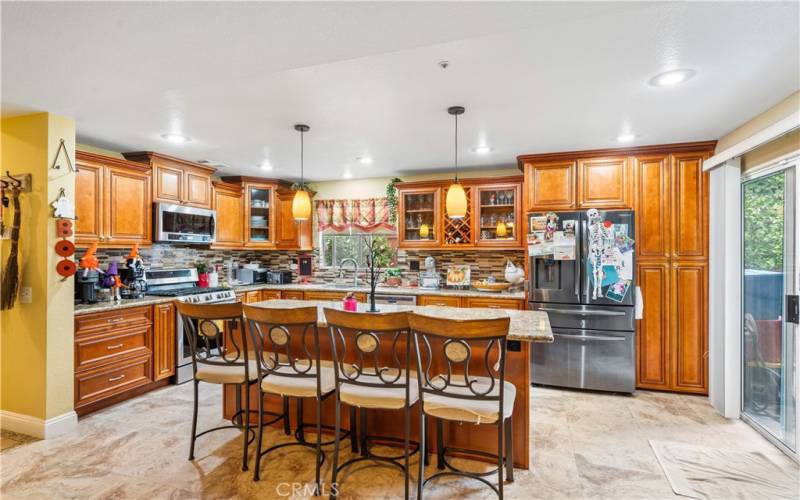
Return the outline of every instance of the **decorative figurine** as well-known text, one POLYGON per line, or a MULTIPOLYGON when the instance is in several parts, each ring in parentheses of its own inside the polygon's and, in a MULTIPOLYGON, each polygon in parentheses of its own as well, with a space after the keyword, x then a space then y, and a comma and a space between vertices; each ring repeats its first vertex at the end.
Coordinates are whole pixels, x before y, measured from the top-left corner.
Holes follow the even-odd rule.
POLYGON ((57 200, 50 204, 54 209, 54 217, 58 218, 75 220, 75 208, 74 204, 66 195, 64 188, 61 188, 57 200))
POLYGON ((122 301, 120 290, 127 287, 122 282, 119 276, 118 266, 116 262, 112 262, 109 266, 105 274, 102 284, 103 287, 111 289, 111 299, 115 301, 122 301))
POLYGON ((102 272, 99 268, 99 262, 95 254, 98 244, 94 243, 92 246, 87 249, 84 255, 80 258, 79 263, 79 267, 83 270, 82 277, 86 279, 91 271, 94 271, 102 274, 102 272))
POLYGON ((523 282, 525 278, 525 273, 523 268, 520 268, 514 265, 511 260, 507 260, 504 276, 507 282, 515 285, 523 282))

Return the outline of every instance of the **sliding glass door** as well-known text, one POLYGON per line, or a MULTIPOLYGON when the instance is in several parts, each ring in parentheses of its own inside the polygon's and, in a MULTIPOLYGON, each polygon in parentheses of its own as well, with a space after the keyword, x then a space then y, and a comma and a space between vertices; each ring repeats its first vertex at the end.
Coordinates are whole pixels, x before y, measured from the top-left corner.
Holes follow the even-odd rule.
POLYGON ((772 437, 794 453, 798 451, 797 434, 797 321, 794 302, 798 293, 797 240, 798 236, 797 193, 797 167, 791 166, 771 170, 745 178, 742 185, 743 275, 742 294, 743 326, 742 349, 742 412, 745 420, 772 437))

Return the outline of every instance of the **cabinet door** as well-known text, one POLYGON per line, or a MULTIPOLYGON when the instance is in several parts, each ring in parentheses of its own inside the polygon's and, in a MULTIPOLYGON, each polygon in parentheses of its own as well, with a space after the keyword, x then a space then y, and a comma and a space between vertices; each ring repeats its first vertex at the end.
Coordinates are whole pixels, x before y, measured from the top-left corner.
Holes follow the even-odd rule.
POLYGON ((247 183, 245 187, 245 246, 253 248, 275 248, 273 229, 275 224, 274 197, 274 185, 269 185, 247 183))
POLYGON ((437 186, 433 188, 405 189, 398 189, 399 204, 398 209, 398 224, 399 246, 407 248, 427 248, 436 247, 440 245, 440 190, 437 186))
POLYGON ((630 192, 630 177, 628 163, 625 158, 599 158, 578 161, 578 207, 583 208, 623 209, 632 208, 630 192))
POLYGON ((304 300, 304 291, 298 291, 284 290, 281 294, 281 298, 283 299, 300 300, 304 300))
POLYGON ((260 301, 274 300, 281 299, 281 290, 260 290, 260 301))
POLYGON ((524 310, 524 303, 522 300, 499 298, 484 298, 468 297, 461 300, 466 301, 466 307, 473 308, 487 308, 496 309, 519 310, 524 310))
POLYGON ((522 236, 523 230, 521 216, 521 185, 517 184, 500 184, 480 185, 476 186, 474 198, 476 227, 475 235, 478 246, 497 248, 522 248, 522 236))
POLYGON ((299 235, 300 223, 293 218, 292 207, 294 193, 276 193, 276 217, 277 221, 276 228, 276 247, 282 249, 294 249, 299 247, 299 235))
POLYGON ((87 246, 100 241, 103 235, 103 166, 79 162, 76 177, 76 200, 75 207, 77 220, 75 222, 75 243, 80 246, 87 246))
POLYGON ((575 178, 576 164, 572 161, 558 162, 535 164, 525 164, 525 187, 528 199, 527 211, 546 210, 561 210, 572 209, 576 207, 575 178))
POLYGON ((183 179, 184 172, 180 169, 157 164, 153 164, 153 169, 154 201, 179 204, 183 201, 184 180, 183 179))
POLYGON ((455 296, 422 295, 418 297, 417 300, 418 305, 425 306, 455 307, 461 307, 462 302, 461 297, 455 296))
POLYGON ((636 158, 636 188, 635 192, 636 226, 636 243, 635 247, 638 258, 668 258, 670 254, 670 201, 671 197, 670 168, 665 156, 636 158))
POLYGON ((706 153, 683 153, 671 155, 672 173, 673 211, 672 235, 673 257, 681 259, 694 258, 703 259, 707 257, 708 209, 708 192, 707 173, 702 173, 702 162, 706 157, 706 153))
POLYGON ((637 349, 637 387, 656 389, 669 389, 670 360, 669 356, 670 316, 670 268, 667 262, 660 263, 640 263, 637 267, 637 282, 641 289, 644 308, 642 319, 637 321, 637 331, 636 335, 637 349))
POLYGON ((241 188, 232 189, 220 188, 214 190, 214 206, 217 215, 216 224, 216 241, 213 246, 217 248, 242 248, 244 241, 244 224, 243 199, 241 188))
POLYGON ((175 307, 172 303, 154 304, 153 326, 154 344, 153 351, 153 360, 154 380, 159 380, 174 375, 176 361, 175 344, 176 340, 175 335, 175 326, 176 322, 175 307))
POLYGON ((255 291, 250 291, 245 293, 244 298, 244 303, 247 304, 253 303, 261 301, 261 293, 260 289, 255 291))
POLYGON ((185 188, 185 197, 184 202, 189 205, 204 208, 211 208, 211 177, 205 174, 193 172, 188 170, 184 172, 185 188))
POLYGON ((106 203, 105 224, 106 243, 112 245, 151 244, 151 209, 150 176, 143 173, 116 167, 106 167, 105 192, 106 203))
POLYGON ((677 391, 707 394, 708 369, 707 306, 707 274, 706 263, 675 262, 672 271, 672 313, 673 323, 671 327, 671 364, 672 372, 671 389, 677 391))

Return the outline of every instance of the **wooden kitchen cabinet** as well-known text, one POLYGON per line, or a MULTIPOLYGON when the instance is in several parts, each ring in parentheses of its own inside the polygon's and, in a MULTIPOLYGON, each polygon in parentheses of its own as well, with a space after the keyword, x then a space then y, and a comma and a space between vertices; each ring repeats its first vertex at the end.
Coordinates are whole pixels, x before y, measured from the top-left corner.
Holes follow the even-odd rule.
POLYGON ((543 211, 570 210, 576 208, 576 161, 556 161, 554 162, 526 162, 523 169, 527 194, 527 211, 543 211))
POLYGON ((465 306, 471 308, 486 308, 497 309, 520 310, 525 310, 525 304, 523 300, 491 297, 486 298, 480 297, 466 297, 462 300, 465 301, 465 306))
POLYGON ((417 305, 424 306, 456 307, 462 307, 462 297, 446 295, 421 295, 417 297, 417 305))
POLYGON ((441 190, 439 186, 418 188, 412 187, 404 187, 398 188, 398 215, 397 219, 399 246, 409 248, 428 248, 440 246, 441 228, 440 210, 441 190))
POLYGON ((244 217, 243 192, 241 184, 234 184, 214 182, 213 208, 216 212, 216 241, 211 248, 219 248, 242 249, 244 244, 244 217))
POLYGON ((642 319, 636 321, 636 385, 640 388, 702 394, 708 393, 708 175, 702 171, 702 163, 714 152, 715 141, 600 150, 524 155, 518 156, 518 165, 525 175, 526 211, 540 211, 597 208, 602 210, 634 208, 635 216, 636 283, 641 289, 644 309, 642 319), (575 203, 571 203, 571 191, 565 184, 574 182, 575 203))
POLYGON ((475 187, 474 203, 475 221, 475 236, 477 246, 495 248, 520 248, 523 244, 522 224, 521 187, 520 183, 498 183, 496 184, 482 184, 475 187), (498 233, 498 224, 505 228, 505 234, 498 233))
POLYGON ((176 334, 175 330, 176 322, 176 309, 173 303, 165 303, 153 305, 153 376, 154 380, 162 380, 175 374, 176 362, 176 334))
POLYGON ((248 182, 244 184, 245 215, 244 219, 245 233, 245 248, 275 248, 273 231, 275 226, 274 196, 275 186, 271 184, 248 182))
POLYGON ((289 300, 304 300, 304 292, 297 290, 283 290, 281 293, 281 298, 289 300))
POLYGON ((249 304, 261 301, 261 291, 259 290, 253 291, 245 292, 243 301, 245 304, 249 304))
POLYGON ((260 301, 272 300, 276 300, 282 298, 280 290, 261 290, 260 301))
POLYGON ((153 307, 149 305, 75 316, 74 323, 74 406, 77 413, 82 415, 155 387, 153 368, 153 307))
POLYGON ((115 248, 130 246, 134 244, 144 246, 152 244, 152 205, 150 168, 136 163, 77 150, 76 155, 76 164, 78 169, 76 183, 76 203, 75 242, 77 247, 86 247, 96 242, 101 247, 115 248))
POLYGON ((630 171, 627 158, 602 158, 582 159, 578 161, 577 169, 578 189, 578 208, 583 209, 595 208, 600 209, 619 209, 632 208, 632 185, 630 171))
POLYGON ((275 244, 278 249, 287 249, 312 250, 312 220, 301 221, 297 221, 293 218, 292 209, 292 205, 295 193, 289 190, 281 189, 276 191, 276 235, 275 244))
POLYGON ((212 208, 212 175, 217 169, 171 156, 153 152, 130 152, 122 154, 128 160, 150 165, 153 173, 153 201, 174 204, 178 204, 208 209, 212 208))
MULTIPOLYGON (((350 292, 342 291, 304 291, 304 300, 333 301, 340 301, 350 292)), ((367 294, 365 293, 355 292, 354 296, 357 302, 366 303, 367 299, 367 294)))
MULTIPOLYGON (((444 202, 442 204, 443 208, 440 212, 440 221, 438 227, 442 227, 442 248, 462 248, 474 246, 476 239, 475 232, 476 228, 474 223, 473 216, 474 211, 473 200, 474 187, 469 185, 461 184, 466 196, 466 215, 462 218, 451 218, 448 213, 447 209, 444 202)), ((441 191, 442 195, 442 200, 446 200, 450 185, 442 187, 441 191)))

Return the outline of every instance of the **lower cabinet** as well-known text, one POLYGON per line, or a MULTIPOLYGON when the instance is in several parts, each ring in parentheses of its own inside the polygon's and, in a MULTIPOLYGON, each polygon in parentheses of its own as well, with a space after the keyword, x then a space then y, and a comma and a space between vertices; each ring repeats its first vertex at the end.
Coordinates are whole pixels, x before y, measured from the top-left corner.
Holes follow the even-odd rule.
POLYGON ((449 296, 427 295, 422 295, 417 297, 417 305, 424 306, 432 306, 455 307, 462 307, 462 298, 457 296, 449 296))
POLYGON ((285 290, 281 292, 281 298, 289 300, 289 299, 294 300, 304 300, 304 291, 289 290, 285 290))
MULTIPOLYGON (((304 300, 333 301, 340 301, 350 292, 340 291, 306 291, 304 294, 304 300)), ((354 293, 357 302, 366 303, 367 299, 367 293, 354 293)))
POLYGON ((280 290, 261 290, 260 300, 264 301, 271 300, 281 299, 282 295, 280 290))
POLYGON ((176 311, 174 303, 166 303, 79 315, 75 317, 74 354, 74 409, 81 416, 114 403, 119 402, 167 383, 167 379, 175 373, 175 337, 176 311))
POLYGON ((464 299, 466 302, 466 307, 473 308, 486 308, 497 309, 520 310, 525 308, 525 303, 521 300, 515 299, 493 298, 471 297, 467 297, 464 299))
POLYGON ((154 304, 153 325, 154 346, 153 353, 154 380, 160 380, 175 375, 176 353, 175 349, 176 335, 175 337, 176 315, 176 309, 173 303, 154 304))

